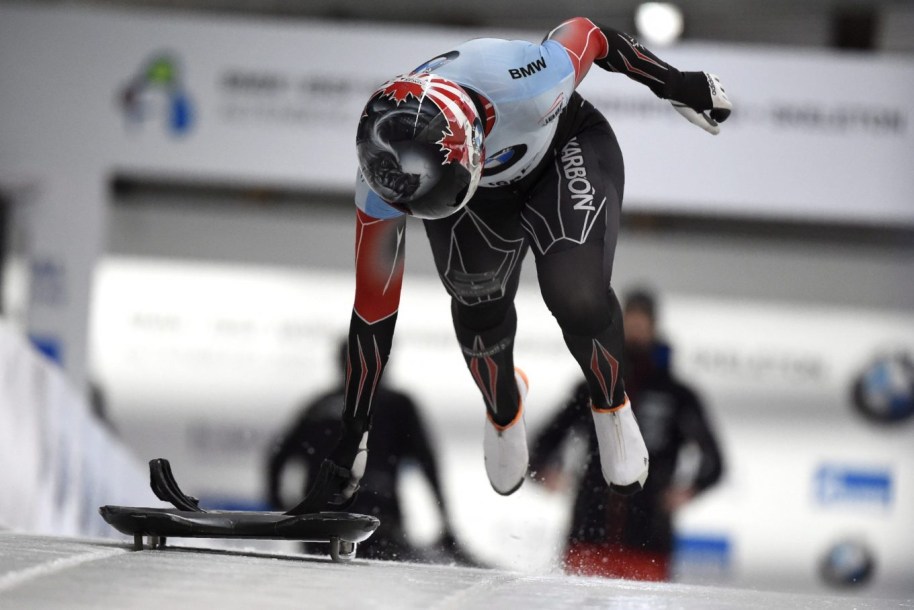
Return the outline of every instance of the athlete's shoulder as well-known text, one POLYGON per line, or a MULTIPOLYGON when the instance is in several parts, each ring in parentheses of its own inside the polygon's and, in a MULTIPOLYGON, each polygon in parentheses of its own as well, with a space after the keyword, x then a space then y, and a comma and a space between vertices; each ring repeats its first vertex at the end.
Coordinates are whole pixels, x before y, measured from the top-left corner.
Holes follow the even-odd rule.
POLYGON ((547 40, 542 43, 535 43, 524 40, 512 40, 496 38, 476 38, 463 43, 452 50, 425 63, 420 68, 474 88, 493 98, 504 97, 512 98, 520 91, 539 88, 563 79, 574 71, 566 50, 556 41, 547 40))

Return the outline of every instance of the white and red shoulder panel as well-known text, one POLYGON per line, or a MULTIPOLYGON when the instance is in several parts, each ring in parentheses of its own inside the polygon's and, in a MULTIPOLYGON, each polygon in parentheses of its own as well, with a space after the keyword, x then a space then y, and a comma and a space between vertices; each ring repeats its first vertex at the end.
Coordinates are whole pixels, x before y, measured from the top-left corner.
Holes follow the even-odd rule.
POLYGON ((564 22, 549 33, 545 39, 557 41, 565 48, 574 67, 575 77, 575 86, 579 85, 596 59, 606 58, 609 48, 607 37, 602 29, 589 19, 582 17, 575 17, 564 22))

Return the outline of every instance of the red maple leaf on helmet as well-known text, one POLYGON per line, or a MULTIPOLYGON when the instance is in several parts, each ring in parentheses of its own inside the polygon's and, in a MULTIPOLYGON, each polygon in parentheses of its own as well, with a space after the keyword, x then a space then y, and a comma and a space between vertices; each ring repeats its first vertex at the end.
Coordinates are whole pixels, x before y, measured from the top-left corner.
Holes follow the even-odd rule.
POLYGON ((470 111, 468 101, 456 92, 449 88, 433 87, 430 91, 428 97, 433 101, 447 121, 447 128, 441 139, 436 142, 446 154, 443 164, 456 162, 465 166, 469 165, 467 142, 466 124, 470 111))
POLYGON ((443 164, 455 162, 466 165, 467 152, 466 147, 466 139, 463 130, 457 121, 450 113, 445 111, 444 114, 448 121, 448 129, 443 135, 442 139, 437 142, 441 147, 441 152, 447 152, 443 164))
POLYGON ((455 91, 440 87, 441 83, 451 84, 425 73, 414 76, 402 76, 382 86, 381 95, 386 96, 399 104, 405 101, 411 96, 419 100, 425 99, 432 102, 446 119, 447 128, 437 142, 441 147, 441 151, 446 153, 442 164, 455 163, 469 167, 469 160, 464 123, 473 112, 468 101, 464 99, 455 91), (463 118, 457 115, 463 113, 463 118))
POLYGON ((399 104, 404 101, 410 96, 421 99, 425 90, 425 84, 422 80, 406 77, 402 77, 388 83, 382 90, 382 95, 385 95, 394 100, 399 104))

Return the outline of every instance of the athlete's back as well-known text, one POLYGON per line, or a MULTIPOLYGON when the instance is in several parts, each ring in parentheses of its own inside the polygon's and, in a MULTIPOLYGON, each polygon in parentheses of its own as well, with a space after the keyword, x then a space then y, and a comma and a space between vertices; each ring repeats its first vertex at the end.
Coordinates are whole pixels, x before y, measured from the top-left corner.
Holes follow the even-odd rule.
POLYGON ((417 68, 416 72, 429 71, 458 84, 480 96, 485 112, 484 120, 486 159, 480 187, 500 186, 518 180, 535 167, 545 154, 555 131, 555 120, 567 104, 575 85, 575 70, 565 48, 558 41, 546 40, 542 45, 525 41, 482 38, 469 41, 417 68))

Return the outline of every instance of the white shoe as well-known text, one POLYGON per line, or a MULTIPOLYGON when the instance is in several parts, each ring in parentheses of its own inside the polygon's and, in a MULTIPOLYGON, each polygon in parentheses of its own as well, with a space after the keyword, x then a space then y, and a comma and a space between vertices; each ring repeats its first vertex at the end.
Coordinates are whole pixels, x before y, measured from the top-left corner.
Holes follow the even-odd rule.
POLYGON ((642 490, 648 475, 649 465, 649 456, 642 436, 627 396, 622 406, 611 409, 591 409, 598 441, 601 465, 603 475, 612 490, 626 495, 642 490))
POLYGON ((512 421, 503 427, 494 423, 487 412, 484 436, 484 454, 486 471, 493 489, 501 495, 510 495, 522 485, 528 469, 528 453, 524 415, 524 404, 529 384, 525 374, 519 369, 515 369, 515 377, 518 388, 519 398, 518 413, 512 421))

